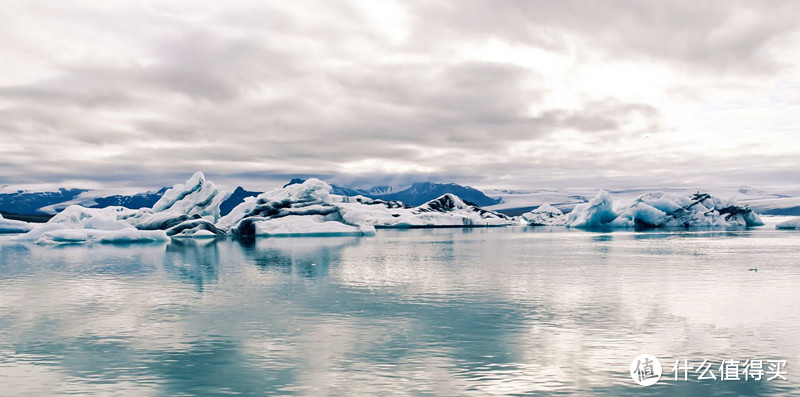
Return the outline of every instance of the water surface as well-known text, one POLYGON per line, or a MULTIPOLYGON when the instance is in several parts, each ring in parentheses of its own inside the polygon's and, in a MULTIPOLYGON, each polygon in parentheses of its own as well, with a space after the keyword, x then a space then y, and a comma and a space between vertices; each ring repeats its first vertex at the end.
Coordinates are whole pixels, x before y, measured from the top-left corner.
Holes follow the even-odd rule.
POLYGON ((633 232, 596 233, 555 228, 490 228, 484 229, 380 230, 375 237, 276 238, 244 243, 233 240, 176 240, 169 244, 40 246, 0 239, 0 394, 41 396, 57 394, 148 395, 242 394, 354 395, 653 394, 671 393, 688 395, 789 394, 800 391, 800 293, 800 233, 773 230, 633 232), (673 381, 671 368, 675 360, 760 359, 787 359, 788 381, 697 381, 673 381), (658 384, 644 388, 633 383, 628 371, 632 359, 643 352, 661 358, 665 374, 658 384))

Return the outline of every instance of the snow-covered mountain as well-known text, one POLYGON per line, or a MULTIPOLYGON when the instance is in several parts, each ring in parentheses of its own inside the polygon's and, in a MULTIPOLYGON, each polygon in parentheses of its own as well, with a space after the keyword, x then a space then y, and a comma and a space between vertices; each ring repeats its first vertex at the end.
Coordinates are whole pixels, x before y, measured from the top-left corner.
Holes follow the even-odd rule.
POLYGON ((129 195, 114 195, 102 197, 97 197, 93 199, 96 204, 90 207, 95 208, 103 208, 113 206, 120 206, 132 209, 136 209, 148 207, 152 207, 164 194, 168 190, 167 186, 156 191, 151 191, 129 195))
POLYGON ((71 205, 78 205, 89 208, 104 208, 114 206, 121 206, 132 209, 150 207, 158 201, 167 189, 166 187, 159 190, 143 192, 130 195, 119 194, 109 195, 103 192, 84 189, 71 189, 61 188, 55 191, 20 191, 9 193, 0 193, 0 211, 14 214, 29 215, 42 215, 47 214, 51 215, 60 212, 71 205))
POLYGON ((374 186, 367 189, 367 193, 371 196, 384 195, 396 193, 400 192, 409 188, 409 185, 397 185, 389 186, 386 185, 382 186, 374 186))
POLYGON ((387 200, 397 200, 411 206, 418 206, 435 199, 446 194, 452 194, 457 196, 466 202, 479 206, 486 206, 498 204, 502 200, 489 197, 482 192, 469 186, 464 186, 452 183, 443 184, 439 183, 424 182, 422 183, 414 183, 408 188, 400 191, 377 195, 372 195, 372 197, 387 200))
POLYGON ((503 189, 490 189, 485 191, 487 194, 494 197, 499 197, 501 201, 497 204, 487 206, 487 208, 496 211, 512 216, 518 216, 535 209, 544 204, 548 204, 564 212, 568 212, 576 205, 588 201, 587 196, 590 198, 593 193, 591 189, 517 189, 513 190, 503 189))
POLYGON ((256 191, 249 191, 240 186, 238 186, 230 196, 224 201, 222 203, 220 207, 220 215, 223 216, 229 214, 233 208, 244 201, 248 197, 253 197, 257 196, 263 192, 256 191))
MULTIPOLYGON (((466 202, 479 206, 488 206, 500 203, 500 199, 493 198, 474 188, 453 183, 443 183, 421 182, 406 186, 380 186, 364 188, 356 188, 347 186, 331 185, 333 194, 344 196, 361 196, 390 201, 400 201, 409 206, 418 206, 446 194, 454 194, 466 202)), ((292 179, 285 187, 293 184, 304 183, 303 179, 292 179)))
POLYGON ((0 193, 0 210, 9 213, 30 215, 35 214, 47 214, 42 208, 55 205, 76 199, 82 194, 89 191, 85 189, 70 189, 62 188, 55 191, 25 191, 21 190, 14 192, 0 193))

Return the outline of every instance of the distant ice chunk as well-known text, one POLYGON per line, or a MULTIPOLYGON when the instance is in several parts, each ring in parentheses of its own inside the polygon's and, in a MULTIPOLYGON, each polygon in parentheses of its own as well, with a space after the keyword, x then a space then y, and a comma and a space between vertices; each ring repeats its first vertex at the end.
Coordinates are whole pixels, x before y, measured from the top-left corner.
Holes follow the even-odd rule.
POLYGON ((777 224, 776 227, 778 229, 788 229, 786 230, 795 229, 800 229, 800 217, 796 217, 777 224))
POLYGON ((318 236, 322 235, 335 236, 348 236, 375 235, 375 229, 371 226, 354 226, 334 221, 327 221, 324 216, 318 215, 289 215, 283 217, 254 222, 255 230, 255 234, 259 236, 318 236))
POLYGON ((90 209, 75 205, 68 207, 45 223, 36 225, 27 233, 21 236, 21 239, 30 240, 40 244, 92 243, 96 242, 105 243, 159 242, 170 240, 164 231, 145 231, 137 229, 119 218, 129 215, 134 211, 123 207, 109 207, 101 209, 90 209))
POLYGON ((47 223, 50 224, 60 224, 68 228, 74 229, 79 228, 117 230, 131 227, 126 222, 119 220, 137 212, 121 206, 115 206, 98 209, 92 208, 86 208, 79 205, 71 205, 51 218, 47 223))
POLYGON ((588 228, 607 226, 617 218, 617 214, 614 210, 614 203, 612 198, 608 192, 601 190, 593 199, 586 203, 577 205, 568 215, 566 223, 567 227, 580 228, 588 228))
POLYGON ((705 193, 696 193, 688 196, 669 193, 657 192, 640 195, 629 204, 623 205, 614 202, 607 192, 602 191, 591 202, 577 206, 568 217, 567 226, 589 228, 604 226, 628 228, 689 227, 745 227, 760 226, 764 224, 758 215, 746 206, 739 205, 733 200, 722 200, 705 193))
POLYGON ((33 227, 32 224, 27 222, 14 220, 4 219, 0 214, 0 234, 5 233, 22 233, 30 231, 33 227))
POLYGON ((566 224, 567 216, 560 210, 546 203, 531 211, 520 215, 524 223, 529 226, 562 226, 566 224))
POLYGON ((169 237, 162 231, 145 231, 132 228, 128 229, 112 231, 106 230, 78 229, 68 229, 52 230, 42 234, 39 238, 34 241, 38 244, 67 244, 90 243, 96 242, 103 243, 131 243, 164 242, 169 241, 169 237))
POLYGON ((760 226, 764 224, 758 215, 746 206, 740 206, 733 200, 722 200, 705 193, 698 193, 689 196, 666 193, 649 193, 637 197, 634 202, 622 210, 618 219, 614 221, 614 226, 633 227, 743 227, 760 226))
POLYGON ((378 199, 369 198, 364 196, 339 196, 337 204, 342 218, 351 224, 357 225, 384 226, 400 221, 401 213, 407 211, 407 207, 402 203, 398 201, 389 201, 378 199))

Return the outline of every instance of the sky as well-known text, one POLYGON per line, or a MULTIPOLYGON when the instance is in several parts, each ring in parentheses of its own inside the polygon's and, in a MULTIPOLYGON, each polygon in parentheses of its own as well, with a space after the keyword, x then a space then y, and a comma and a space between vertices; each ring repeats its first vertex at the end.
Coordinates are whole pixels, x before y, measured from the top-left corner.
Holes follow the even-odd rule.
POLYGON ((294 177, 319 177, 335 183, 366 186, 424 181, 455 182, 481 187, 795 186, 800 163, 800 2, 792 1, 403 1, 101 1, 2 1, 0 37, 0 185, 105 188, 148 188, 176 184, 200 169, 221 186, 271 187, 294 177))

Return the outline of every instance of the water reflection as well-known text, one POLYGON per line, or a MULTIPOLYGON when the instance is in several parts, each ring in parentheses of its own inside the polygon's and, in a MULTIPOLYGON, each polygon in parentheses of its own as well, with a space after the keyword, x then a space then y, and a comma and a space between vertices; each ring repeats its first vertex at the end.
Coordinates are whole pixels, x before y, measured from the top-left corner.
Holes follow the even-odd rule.
POLYGON ((627 371, 631 359, 644 351, 658 356, 668 372, 673 360, 772 358, 800 362, 800 346, 794 338, 800 330, 800 312, 795 304, 800 273, 796 235, 754 231, 680 233, 594 233, 551 228, 381 230, 375 237, 295 238, 256 239, 244 244, 231 240, 174 240, 168 245, 44 247, 0 241, 0 383, 16 394, 116 393, 121 394, 396 394, 485 395, 558 393, 599 394, 777 394, 797 391, 798 382, 681 382, 667 380, 647 389, 634 387, 627 371), (758 262, 758 274, 745 269, 758 262))
POLYGON ((16 274, 51 273, 70 273, 74 275, 80 275, 85 274, 93 276, 106 274, 128 275, 149 273, 153 271, 155 264, 162 262, 167 245, 160 243, 108 245, 104 244, 90 245, 40 245, 12 240, 0 240, 0 265, 2 269, 0 277, 6 277, 16 274))
POLYGON ((220 254, 219 245, 222 240, 214 239, 175 239, 166 247, 166 256, 163 265, 167 272, 176 276, 180 279, 193 284, 198 292, 203 292, 205 285, 217 283, 218 277, 218 270, 220 263, 220 254))
POLYGON ((339 262, 342 250, 348 247, 356 247, 363 238, 357 237, 309 237, 307 238, 257 238, 254 245, 250 246, 244 251, 245 257, 261 269, 265 271, 276 271, 287 274, 295 274, 306 277, 314 277, 327 275, 329 263, 339 262))

